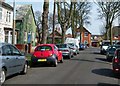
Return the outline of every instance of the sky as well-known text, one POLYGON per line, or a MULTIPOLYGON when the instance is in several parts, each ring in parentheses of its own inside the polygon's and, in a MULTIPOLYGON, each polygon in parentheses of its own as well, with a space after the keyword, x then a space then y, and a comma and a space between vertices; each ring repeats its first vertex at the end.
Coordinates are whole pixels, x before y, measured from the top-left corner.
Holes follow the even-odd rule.
MULTIPOLYGON (((97 7, 92 1, 92 7, 90 16, 92 17, 90 19, 91 25, 87 25, 87 27, 85 24, 85 26, 89 32, 90 31, 93 35, 100 35, 101 33, 102 28, 103 24, 103 22, 102 21, 98 19, 97 7)), ((44 0, 15 0, 16 3, 16 5, 21 4, 32 4, 32 6, 35 13, 35 11, 39 11, 43 12, 43 4, 44 0)), ((49 0, 50 4, 49 5, 49 12, 52 13, 53 13, 53 0, 49 0)), ((14 0, 5 0, 6 2, 12 5, 13 5, 13 2, 14 0)), ((114 23, 114 25, 118 25, 117 19, 114 23)), ((71 33, 71 29, 70 28, 67 32, 67 33, 71 33)))

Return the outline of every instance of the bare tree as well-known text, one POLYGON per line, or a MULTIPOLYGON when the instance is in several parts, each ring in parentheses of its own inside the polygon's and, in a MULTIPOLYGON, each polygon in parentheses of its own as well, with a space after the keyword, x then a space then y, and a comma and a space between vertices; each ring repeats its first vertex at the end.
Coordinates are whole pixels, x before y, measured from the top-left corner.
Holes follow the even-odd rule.
POLYGON ((49 0, 44 0, 43 10, 42 19, 42 43, 45 44, 47 43, 47 39, 48 27, 48 20, 49 6, 49 0))
POLYGON ((38 38, 38 43, 40 43, 41 36, 42 28, 42 13, 40 11, 36 11, 35 14, 35 18, 37 26, 38 38))
POLYGON ((77 23, 77 7, 76 9, 77 2, 73 2, 73 5, 71 18, 71 23, 72 33, 72 37, 75 38, 76 37, 76 33, 77 23))
POLYGON ((66 30, 70 27, 71 13, 72 13, 73 2, 71 2, 70 6, 67 2, 63 1, 64 2, 58 1, 57 4, 58 20, 59 24, 60 23, 62 30, 62 43, 64 43, 65 39, 65 34, 66 30))
POLYGON ((115 1, 117 0, 111 0, 111 2, 109 2, 101 0, 100 2, 97 2, 97 6, 98 5, 100 9, 98 10, 99 14, 99 18, 102 19, 106 20, 105 21, 105 25, 106 23, 105 28, 106 28, 105 39, 110 39, 112 45, 112 37, 113 39, 112 34, 112 30, 113 22, 120 14, 119 9, 120 11, 120 0, 115 1))

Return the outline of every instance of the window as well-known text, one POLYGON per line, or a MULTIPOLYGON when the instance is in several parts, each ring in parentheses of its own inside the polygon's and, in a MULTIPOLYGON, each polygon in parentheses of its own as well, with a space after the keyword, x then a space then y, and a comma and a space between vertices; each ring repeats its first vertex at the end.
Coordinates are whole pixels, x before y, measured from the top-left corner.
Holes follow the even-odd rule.
POLYGON ((6 18, 6 22, 11 22, 11 12, 7 11, 6 18))
POLYGON ((11 21, 11 12, 9 12, 8 17, 10 23, 11 21))
POLYGON ((54 48, 55 50, 59 50, 58 49, 55 45, 54 48))
POLYGON ((2 7, 0 5, 0 19, 2 19, 2 7))
POLYGON ((85 32, 84 35, 86 38, 88 36, 88 32, 85 32))
POLYGON ((6 18, 6 22, 8 22, 8 12, 7 10, 6 18))
POLYGON ((9 31, 5 31, 5 42, 8 43, 8 37, 9 31))
POLYGON ((3 46, 2 49, 2 55, 7 56, 7 55, 11 55, 11 51, 9 47, 10 46, 3 46))
POLYGON ((20 54, 19 50, 15 47, 11 45, 10 46, 10 50, 11 48, 12 55, 20 55, 20 54))
POLYGON ((38 46, 35 51, 43 51, 48 50, 52 50, 52 47, 50 46, 38 46))

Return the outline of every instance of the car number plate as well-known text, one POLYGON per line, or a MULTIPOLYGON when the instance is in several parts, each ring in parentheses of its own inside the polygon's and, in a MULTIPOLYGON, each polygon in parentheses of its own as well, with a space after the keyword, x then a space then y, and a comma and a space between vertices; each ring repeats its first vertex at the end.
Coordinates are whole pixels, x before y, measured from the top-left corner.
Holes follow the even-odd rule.
POLYGON ((39 63, 40 62, 48 61, 46 59, 38 59, 39 63))

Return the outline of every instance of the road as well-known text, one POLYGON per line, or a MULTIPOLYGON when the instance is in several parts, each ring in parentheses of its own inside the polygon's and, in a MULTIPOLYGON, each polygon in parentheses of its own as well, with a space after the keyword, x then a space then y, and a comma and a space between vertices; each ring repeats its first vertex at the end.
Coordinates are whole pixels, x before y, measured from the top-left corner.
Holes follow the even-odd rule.
POLYGON ((111 63, 106 61, 105 56, 106 55, 103 55, 99 54, 99 48, 89 48, 87 49, 79 52, 81 53, 79 54, 73 58, 69 60, 70 59, 66 59, 65 58, 64 63, 59 63, 57 67, 41 66, 33 67, 29 69, 27 74, 25 75, 15 75, 10 77, 6 80, 5 84, 93 84, 99 86, 111 86, 118 85, 120 82, 120 80, 117 78, 118 77, 113 75, 111 67, 111 63))

